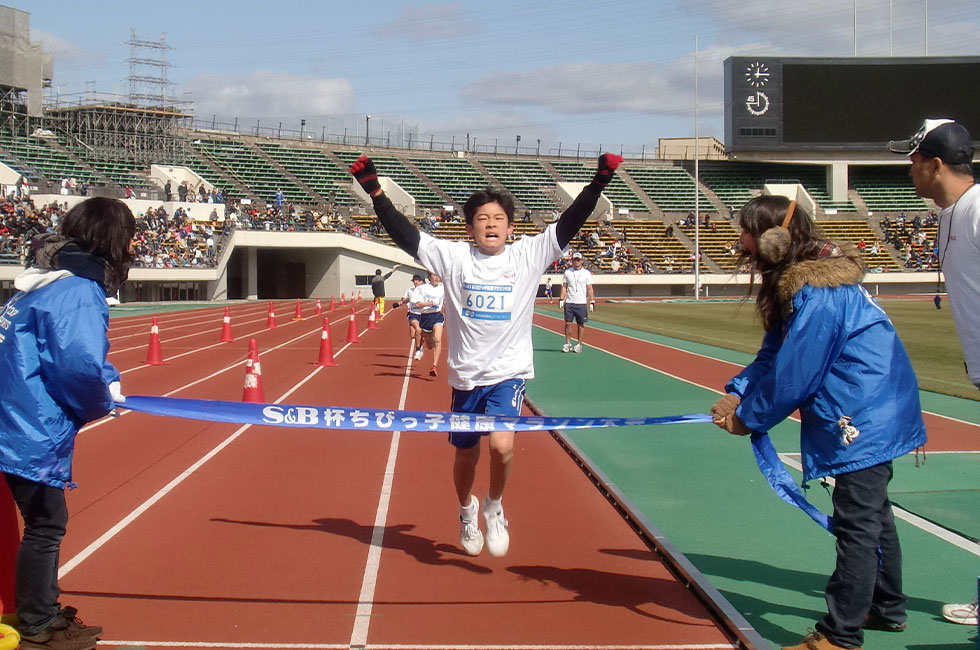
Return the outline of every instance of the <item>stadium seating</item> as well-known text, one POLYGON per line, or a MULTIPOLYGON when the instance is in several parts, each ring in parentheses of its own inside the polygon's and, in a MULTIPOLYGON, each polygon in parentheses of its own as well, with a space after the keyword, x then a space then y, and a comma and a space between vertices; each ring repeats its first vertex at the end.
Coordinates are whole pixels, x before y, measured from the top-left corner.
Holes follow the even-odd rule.
MULTIPOLYGON (((441 209, 445 204, 445 200, 434 191, 400 159, 395 156, 386 156, 372 155, 371 159, 375 164, 379 175, 389 177, 416 200, 416 208, 441 209)), ((333 153, 348 167, 363 154, 357 151, 334 151, 333 153)), ((344 169, 344 174, 349 177, 349 173, 344 169)))
POLYGON ((679 272, 689 269, 691 250, 682 242, 675 237, 666 235, 666 224, 660 220, 644 221, 615 219, 611 221, 611 228, 618 232, 623 233, 628 243, 639 251, 661 272, 679 272))
MULTIPOLYGON (((629 166, 628 171, 629 175, 637 184, 653 201, 663 212, 688 212, 695 209, 695 182, 688 172, 679 167, 666 166, 650 167, 641 167, 629 166)), ((701 212, 714 210, 713 205, 699 188, 698 193, 701 212)))
POLYGON ((725 271, 735 271, 738 255, 731 252, 740 238, 740 231, 729 221, 725 219, 711 220, 709 227, 699 224, 696 236, 694 227, 678 226, 693 243, 696 238, 703 255, 707 257, 721 269, 725 271))
POLYGON ((307 192, 295 184, 244 142, 227 140, 194 140, 191 145, 205 159, 211 162, 223 172, 253 192, 261 199, 269 202, 273 202, 278 189, 282 189, 288 203, 314 204, 319 202, 307 192))
POLYGON ((556 181, 538 161, 532 160, 480 159, 480 164, 518 201, 527 209, 536 210, 551 210, 557 207, 555 200, 544 192, 542 188, 554 188, 556 181))
POLYGON ((331 202, 347 206, 357 203, 357 199, 348 190, 351 180, 350 174, 320 149, 292 147, 270 142, 256 144, 259 148, 278 164, 298 178, 317 194, 323 202, 331 202))
POLYGON ((886 168, 876 167, 854 167, 850 172, 850 183, 859 194, 866 205, 870 214, 889 212, 925 212, 928 208, 927 203, 915 194, 914 187, 907 173, 907 166, 886 168))
POLYGON ((479 172, 467 159, 454 159, 413 157, 408 160, 417 168, 438 188, 459 205, 465 202, 470 195, 477 191, 493 185, 492 181, 479 172))
MULTIPOLYGON (((35 170, 55 184, 63 178, 74 178, 89 185, 101 185, 106 182, 57 148, 48 145, 43 138, 32 138, 4 135, 0 135, 0 150, 6 151, 8 155, 20 161, 22 165, 35 170)), ((35 175, 33 180, 38 181, 35 175)))
MULTIPOLYGON (((617 174, 605 189, 603 193, 613 204, 616 209, 623 208, 628 209, 632 212, 647 212, 651 210, 623 179, 621 175, 617 174)), ((585 183, 590 182, 596 171, 595 164, 576 161, 552 161, 551 165, 561 176, 564 181, 585 183)))

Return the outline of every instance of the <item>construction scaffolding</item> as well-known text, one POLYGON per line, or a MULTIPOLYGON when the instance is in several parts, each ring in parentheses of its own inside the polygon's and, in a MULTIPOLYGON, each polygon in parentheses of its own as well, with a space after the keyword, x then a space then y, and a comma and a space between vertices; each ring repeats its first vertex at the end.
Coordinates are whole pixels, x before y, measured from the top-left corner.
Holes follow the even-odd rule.
POLYGON ((158 109, 134 106, 122 103, 100 103, 50 108, 47 113, 68 149, 79 150, 102 159, 126 162, 137 168, 148 168, 151 163, 182 164, 187 158, 187 142, 180 132, 182 125, 190 116, 176 109, 158 109))

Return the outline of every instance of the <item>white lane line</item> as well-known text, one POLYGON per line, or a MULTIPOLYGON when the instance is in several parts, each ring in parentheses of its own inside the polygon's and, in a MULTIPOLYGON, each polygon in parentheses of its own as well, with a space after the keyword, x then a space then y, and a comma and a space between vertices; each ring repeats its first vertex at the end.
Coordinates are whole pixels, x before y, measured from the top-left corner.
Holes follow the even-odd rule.
MULTIPOLYGON (((918 528, 970 553, 980 557, 980 545, 966 538, 899 507, 892 504, 892 508, 895 516, 918 528)), ((786 464, 801 472, 803 471, 801 463, 787 454, 779 454, 780 459, 786 464)), ((835 485, 834 477, 827 477, 826 481, 831 485, 835 485)))
MULTIPOLYGON (((373 604, 383 545, 385 528, 391 497, 391 490, 400 439, 400 431, 394 431, 392 437, 369 549, 350 642, 350 647, 362 647, 366 645, 370 626, 373 604)), ((413 340, 410 346, 398 406, 398 410, 403 410, 406 402, 408 387, 411 376, 413 340)))
MULTIPOLYGON (((893 505, 893 510, 897 516, 912 525, 945 541, 976 555, 980 556, 980 545, 898 507, 893 505)), ((598 346, 591 345, 592 349, 598 350, 604 353, 658 373, 676 380, 716 393, 723 392, 672 374, 663 370, 617 354, 598 346)), ((780 458, 787 464, 802 472, 802 466, 785 454, 779 454, 780 458)), ((558 336, 556 332, 536 324, 535 326, 558 336)), ((799 422, 798 418, 792 416, 788 419, 799 422)))
MULTIPOLYGON (((568 645, 510 644, 502 645, 480 644, 456 644, 444 645, 422 644, 368 644, 358 647, 367 650, 730 650, 740 647, 726 642, 725 644, 614 644, 592 645, 582 644, 568 645)), ((233 648, 277 649, 348 650, 351 646, 347 644, 313 643, 257 643, 166 641, 132 640, 107 640, 99 638, 99 644, 110 646, 129 646, 145 648, 160 647, 233 648)))
MULTIPOLYGON (((61 579, 115 536, 207 462, 254 425, 247 424, 242 426, 145 501, 67 562, 60 569, 57 577, 61 579)), ((319 365, 311 373, 288 390, 273 403, 279 404, 323 369, 319 365)), ((267 351, 271 351, 310 334, 306 333, 267 351)), ((202 379, 172 391, 168 395, 200 382, 202 379)), ((348 343, 334 355, 337 356, 349 347, 348 343)), ((103 423, 105 419, 91 425, 87 428, 103 423)), ((220 374, 223 370, 209 376, 220 374)))
MULTIPOLYGON (((685 353, 691 356, 710 360, 719 363, 731 365, 740 370, 746 366, 740 364, 689 351, 678 347, 656 342, 609 330, 602 329, 603 332, 631 340, 685 353)), ((980 428, 980 422, 971 422, 943 414, 924 410, 922 412, 929 415, 947 420, 980 428)), ((546 314, 534 312, 538 315, 555 320, 560 320, 559 318, 546 314)), ((558 332, 539 325, 535 326, 560 336, 558 332)), ((673 378, 678 378, 659 369, 650 368, 673 378)), ((680 379, 700 387, 704 387, 688 380, 680 379)), ((707 388, 717 393, 722 393, 718 390, 707 388)), ((607 351, 602 351, 619 356, 607 351)))

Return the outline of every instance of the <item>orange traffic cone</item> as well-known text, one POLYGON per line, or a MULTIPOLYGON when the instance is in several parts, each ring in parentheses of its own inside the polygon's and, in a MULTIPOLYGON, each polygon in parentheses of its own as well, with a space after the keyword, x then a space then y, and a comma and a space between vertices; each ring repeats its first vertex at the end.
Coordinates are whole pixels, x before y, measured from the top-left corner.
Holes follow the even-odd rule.
POLYGON ((231 342, 234 340, 232 335, 231 326, 231 320, 229 308, 226 305, 224 312, 222 328, 219 340, 219 342, 231 342))
POLYGON ((302 311, 301 302, 300 298, 296 298, 296 305, 293 320, 306 320, 302 315, 302 311))
POLYGON ((359 303, 362 299, 360 290, 358 290, 357 296, 357 300, 359 303))
POLYGON ((315 365, 320 366, 337 366, 333 353, 329 327, 329 319, 324 317, 318 360, 315 365))
POLYGON ((376 322, 376 305, 372 304, 368 319, 367 330, 377 330, 378 328, 376 322))
POLYGON ((242 401, 252 403, 264 403, 265 399, 261 376, 261 367, 258 356, 257 343, 254 338, 249 340, 249 346, 248 359, 246 360, 244 385, 242 401))
POLYGON ((332 311, 336 308, 335 303, 334 297, 335 296, 331 295, 330 300, 328 307, 328 311, 332 311))
POLYGON ((356 320, 356 307, 351 307, 349 319, 349 323, 348 334, 346 342, 349 343, 361 343, 361 342, 358 336, 356 320))
POLYGON ((315 315, 317 316, 321 316, 322 314, 322 307, 320 298, 319 297, 316 299, 315 308, 315 315))
POLYGON ((340 306, 346 306, 346 300, 345 295, 342 291, 340 299, 340 306))
POLYGON ((267 321, 267 329, 274 329, 277 327, 275 314, 273 302, 270 301, 267 321))
POLYGON ((144 363, 150 365, 164 365, 159 336, 159 331, 157 317, 153 315, 147 357, 144 363))

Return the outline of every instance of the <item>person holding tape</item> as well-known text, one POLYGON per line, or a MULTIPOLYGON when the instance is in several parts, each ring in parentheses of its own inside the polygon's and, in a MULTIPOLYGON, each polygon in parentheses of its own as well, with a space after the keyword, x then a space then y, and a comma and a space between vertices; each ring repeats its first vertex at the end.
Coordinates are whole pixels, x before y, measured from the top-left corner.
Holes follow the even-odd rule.
MULTIPOLYGON (((442 279, 445 288, 449 383, 452 388, 452 411, 457 413, 519 415, 522 410, 525 380, 534 378, 531 332, 534 302, 542 273, 558 258, 595 208, 602 191, 610 181, 623 157, 607 153, 599 157, 595 176, 555 223, 548 225, 542 233, 507 244, 514 231, 515 204, 511 196, 492 187, 472 194, 463 206, 467 234, 472 238, 471 242, 446 241, 418 231, 410 220, 398 211, 382 191, 373 162, 365 155, 351 164, 350 171, 373 201, 375 211, 395 243, 442 279)), ((514 457, 514 431, 492 431, 487 434, 490 457, 490 486, 482 505, 472 493, 480 451, 481 434, 475 431, 450 433, 450 442, 455 448, 453 479, 458 500, 461 544, 468 555, 479 555, 485 544, 490 555, 499 557, 508 553, 510 537, 501 502, 514 457), (486 536, 480 531, 478 519, 480 509, 486 524, 486 536)))
POLYGON ((804 481, 834 476, 832 532, 836 535, 837 564, 824 592, 829 611, 794 650, 826 650, 861 647, 864 627, 899 632, 906 627, 906 597, 902 590, 901 550, 887 488, 893 473, 892 461, 925 444, 926 436, 919 399, 917 379, 903 345, 887 315, 863 287, 864 265, 858 250, 823 239, 809 215, 794 202, 779 196, 761 196, 748 201, 740 211, 742 262, 749 262, 762 278, 756 305, 766 332, 756 359, 725 386, 726 393, 711 409, 715 424, 736 435, 753 435, 753 442, 799 408, 801 415, 801 447, 804 481))
POLYGON ((87 650, 94 648, 102 627, 81 625, 74 608, 60 606, 58 580, 59 554, 68 519, 64 488, 73 487, 71 467, 76 434, 84 424, 107 415, 122 401, 119 372, 107 361, 108 297, 115 294, 128 274, 135 221, 128 207, 119 200, 99 197, 80 202, 64 216, 58 232, 46 234, 32 241, 28 268, 14 279, 18 292, 3 307, 0 323, 0 375, 5 379, 0 404, 0 468, 24 521, 24 533, 15 563, 15 601, 22 649, 87 650))

